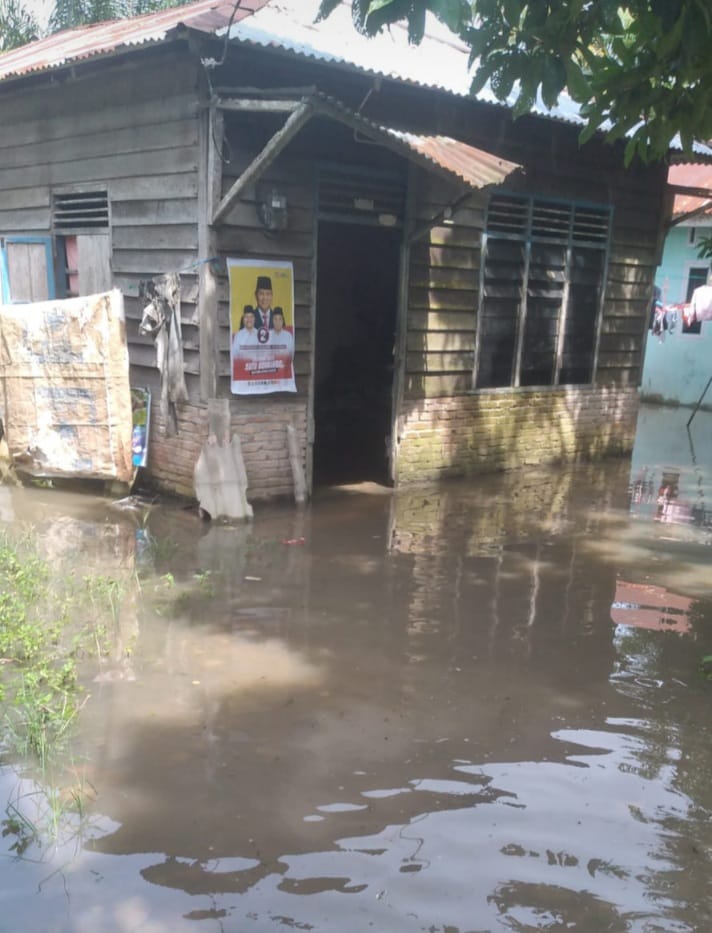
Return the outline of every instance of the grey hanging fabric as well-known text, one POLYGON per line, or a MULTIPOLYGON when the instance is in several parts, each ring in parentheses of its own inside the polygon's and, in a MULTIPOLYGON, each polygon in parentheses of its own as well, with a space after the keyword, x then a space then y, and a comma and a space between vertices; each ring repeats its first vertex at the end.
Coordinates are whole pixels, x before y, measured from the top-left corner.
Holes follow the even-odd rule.
POLYGON ((176 272, 148 282, 147 291, 150 302, 144 309, 138 333, 151 336, 156 344, 157 364, 161 377, 160 411, 168 436, 178 433, 176 405, 188 401, 188 394, 184 378, 180 302, 180 277, 176 272))

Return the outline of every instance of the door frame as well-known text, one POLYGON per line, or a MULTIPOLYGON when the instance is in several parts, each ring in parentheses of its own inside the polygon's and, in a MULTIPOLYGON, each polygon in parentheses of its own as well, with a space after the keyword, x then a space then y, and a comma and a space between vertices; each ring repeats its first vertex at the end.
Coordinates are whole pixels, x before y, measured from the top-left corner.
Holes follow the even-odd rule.
MULTIPOLYGON (((395 485, 399 442, 400 409, 404 393, 407 340, 408 283, 410 256, 410 236, 413 226, 413 201, 415 166, 408 161, 405 176, 405 200, 402 220, 391 228, 400 233, 399 252, 399 266, 397 273, 394 344, 394 357, 390 420, 390 436, 387 453, 387 478, 395 485)), ((317 287, 319 268, 318 244, 321 223, 342 223, 348 225, 360 224, 384 229, 377 219, 356 221, 351 217, 342 217, 332 212, 322 213, 319 208, 319 185, 320 169, 325 163, 316 163, 314 173, 313 195, 314 203, 314 217, 312 258, 312 293, 311 297, 312 319, 310 350, 312 362, 309 379, 309 395, 307 409, 307 446, 306 467, 309 495, 313 490, 314 464, 315 412, 316 331, 318 322, 317 287)), ((355 170, 363 171, 363 166, 354 165, 355 170)))

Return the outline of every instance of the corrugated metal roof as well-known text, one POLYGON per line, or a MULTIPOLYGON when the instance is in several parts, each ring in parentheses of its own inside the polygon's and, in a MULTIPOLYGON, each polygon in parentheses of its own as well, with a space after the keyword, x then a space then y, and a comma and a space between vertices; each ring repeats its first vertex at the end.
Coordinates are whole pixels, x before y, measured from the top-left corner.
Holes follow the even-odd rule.
MULTIPOLYGON (((387 77, 465 97, 469 97, 473 73, 469 63, 470 49, 431 14, 427 14, 425 36, 418 46, 409 43, 405 24, 396 24, 372 37, 367 37, 357 32, 352 21, 351 0, 344 0, 325 21, 314 23, 321 0, 271 0, 252 17, 232 26, 229 33, 232 39, 264 47, 286 50, 312 59, 355 67, 376 77, 387 77)), ((547 108, 539 93, 532 109, 535 115, 580 126, 585 124, 577 104, 564 91, 553 108, 547 108)), ((478 101, 504 107, 513 107, 518 91, 516 85, 506 102, 499 101, 487 83, 475 96, 478 101)), ((712 159, 712 148, 696 143, 694 152, 712 159)), ((671 148, 683 149, 677 136, 671 143, 671 148)))
MULTIPOLYGON (((200 0, 192 4, 132 18, 88 26, 56 34, 0 56, 0 80, 48 70, 103 54, 111 54, 127 48, 164 41, 181 25, 219 37, 229 31, 230 40, 285 51, 316 60, 338 64, 379 77, 385 77, 466 97, 470 95, 472 73, 469 67, 469 49, 432 15, 428 14, 424 39, 417 47, 409 43, 405 26, 397 24, 373 37, 365 37, 356 31, 352 23, 350 0, 343 0, 331 16, 319 23, 314 22, 321 0, 243 0, 235 12, 235 0, 200 0)), ((578 106, 563 92, 557 105, 549 111, 539 98, 532 109, 538 116, 583 126, 578 106)), ((516 95, 514 91, 505 105, 500 102, 486 85, 476 96, 479 101, 500 106, 512 105, 516 95)), ((694 150, 701 155, 712 158, 712 148, 699 145, 694 150)), ((682 149, 678 139, 671 147, 682 149)))
MULTIPOLYGON (((399 23, 371 38, 359 34, 353 26, 349 0, 345 0, 326 20, 315 23, 321 0, 242 0, 229 31, 231 41, 290 52, 316 60, 334 63, 379 77, 385 77, 466 97, 470 94, 471 75, 468 64, 469 49, 432 15, 428 14, 426 35, 418 47, 409 43, 405 26, 399 23)), ((181 25, 218 36, 226 34, 234 8, 234 0, 199 0, 192 4, 135 17, 66 30, 0 56, 0 80, 48 70, 123 49, 164 41, 181 25)), ((547 117, 581 124, 577 106, 563 94, 559 106, 550 112, 540 104, 536 111, 547 117)), ((503 106, 486 86, 477 96, 477 100, 503 106)))
MULTIPOLYGON (((214 35, 227 28, 235 6, 234 0, 199 0, 193 4, 159 11, 127 19, 115 20, 63 31, 0 55, 0 81, 10 78, 48 70, 119 50, 167 40, 171 31, 182 25, 214 35)), ((243 0, 234 17, 234 23, 250 16, 270 0, 243 0)))
POLYGON ((422 164, 427 168, 435 168, 475 189, 501 184, 507 177, 522 166, 450 137, 417 135, 379 124, 364 117, 337 100, 324 94, 316 93, 308 98, 316 114, 325 115, 344 122, 375 138, 380 138, 396 150, 422 164))
POLYGON ((411 149, 450 174, 455 175, 471 187, 479 189, 491 185, 498 185, 521 166, 457 140, 443 136, 421 136, 388 129, 389 134, 402 141, 411 149))
MULTIPOLYGON (((712 189, 712 166, 705 164, 685 164, 671 166, 668 171, 668 183, 689 187, 712 189)), ((705 211, 703 216, 712 215, 712 198, 702 198, 679 194, 674 197, 673 216, 678 217, 702 207, 709 200, 711 205, 705 211)))
MULTIPOLYGON (((230 28, 231 39, 268 48, 287 50, 315 60, 351 66, 377 77, 385 77, 466 97, 470 95, 472 75, 469 65, 469 48, 431 14, 427 14, 425 36, 418 46, 409 43, 406 25, 398 23, 370 38, 357 32, 353 25, 350 0, 344 0, 326 20, 315 23, 321 0, 271 0, 256 15, 230 28)), ((564 93, 557 107, 549 112, 539 100, 535 111, 546 117, 582 124, 577 105, 564 93)), ((486 85, 477 95, 479 101, 504 106, 486 85)))
POLYGON ((232 38, 260 46, 288 50, 319 61, 352 65, 375 76, 389 77, 468 96, 471 79, 467 66, 467 47, 429 13, 426 32, 421 44, 416 46, 409 43, 404 24, 396 24, 372 37, 363 36, 353 27, 350 0, 343 1, 327 19, 316 23, 320 0, 271 0, 256 16, 229 31, 232 38))
MULTIPOLYGON (((294 133, 299 132, 310 119, 327 118, 348 126, 354 133, 379 143, 412 162, 446 177, 449 181, 475 189, 501 184, 506 178, 523 167, 446 136, 422 136, 404 132, 371 121, 338 100, 316 91, 299 99, 295 96, 289 119, 294 133)), ((217 207, 213 216, 213 223, 219 223, 230 210, 243 189, 249 183, 253 185, 281 150, 273 144, 277 136, 273 138, 233 184, 217 207)), ((230 98, 220 98, 217 103, 219 107, 230 110, 230 98)))

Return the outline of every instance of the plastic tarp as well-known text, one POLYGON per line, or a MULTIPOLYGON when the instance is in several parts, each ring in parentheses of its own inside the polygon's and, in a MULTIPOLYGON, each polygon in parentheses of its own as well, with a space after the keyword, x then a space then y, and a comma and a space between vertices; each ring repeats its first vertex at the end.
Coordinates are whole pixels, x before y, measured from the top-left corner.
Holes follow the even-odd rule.
POLYGON ((122 293, 118 290, 90 296, 28 304, 0 306, 0 406, 10 453, 16 466, 30 475, 104 479, 131 484, 134 472, 131 447, 132 415, 128 354, 122 293))

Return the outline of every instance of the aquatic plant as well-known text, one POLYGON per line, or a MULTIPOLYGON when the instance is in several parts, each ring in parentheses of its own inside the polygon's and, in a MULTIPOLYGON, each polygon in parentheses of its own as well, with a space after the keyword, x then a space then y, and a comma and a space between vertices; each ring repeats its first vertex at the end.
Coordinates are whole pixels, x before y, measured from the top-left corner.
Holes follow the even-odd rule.
MULTIPOLYGON (((31 765, 44 797, 50 833, 57 831, 64 809, 81 807, 81 793, 76 792, 76 781, 70 782, 72 793, 57 788, 62 782, 58 776, 66 767, 60 761, 71 760, 70 739, 79 711, 88 698, 79 683, 78 665, 85 658, 102 656, 108 651, 113 630, 117 627, 123 595, 122 581, 98 574, 80 576, 64 567, 51 564, 40 554, 36 540, 31 531, 14 538, 0 531, 0 741, 5 752, 31 765)), ((5 832, 25 828, 16 804, 12 813, 6 810, 5 832)), ((32 835, 39 831, 32 823, 32 835)))

